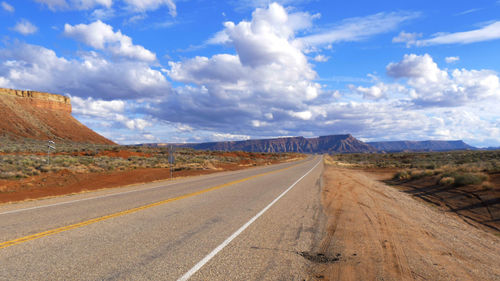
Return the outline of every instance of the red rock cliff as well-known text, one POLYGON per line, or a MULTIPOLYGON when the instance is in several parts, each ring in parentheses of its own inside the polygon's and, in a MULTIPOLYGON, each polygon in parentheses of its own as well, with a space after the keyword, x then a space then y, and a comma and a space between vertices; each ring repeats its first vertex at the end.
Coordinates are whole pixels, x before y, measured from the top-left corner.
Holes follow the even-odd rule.
POLYGON ((51 139, 55 140, 87 143, 108 144, 114 144, 113 142, 98 134, 82 124, 71 115, 72 110, 71 105, 70 98, 65 96, 34 91, 28 91, 0 88, 0 135, 15 138, 27 138, 43 140, 51 139))
POLYGON ((10 96, 14 97, 23 98, 17 101, 31 106, 45 109, 61 111, 71 113, 71 105, 70 98, 65 96, 47 93, 34 91, 29 91, 10 89, 0 88, 0 95, 10 96))

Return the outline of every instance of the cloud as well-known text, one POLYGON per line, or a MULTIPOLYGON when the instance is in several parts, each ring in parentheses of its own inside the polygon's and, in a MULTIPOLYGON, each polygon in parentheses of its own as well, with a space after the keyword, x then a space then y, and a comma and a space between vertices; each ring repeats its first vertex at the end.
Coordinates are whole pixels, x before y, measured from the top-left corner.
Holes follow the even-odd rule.
POLYGON ((445 60, 446 63, 452 63, 457 62, 461 59, 457 56, 449 56, 451 57, 446 57, 445 60))
POLYGON ((317 55, 313 58, 314 61, 319 62, 327 62, 329 59, 329 57, 319 54, 317 55))
POLYGON ((439 68, 430 55, 406 55, 401 60, 387 64, 387 77, 378 79, 362 77, 336 77, 321 80, 314 68, 315 61, 323 59, 313 45, 302 44, 300 39, 335 31, 341 34, 340 27, 346 27, 344 40, 325 43, 331 39, 318 41, 318 46, 348 40, 361 40, 381 33, 357 34, 347 20, 328 29, 318 29, 315 23, 316 15, 285 8, 277 3, 256 10, 249 19, 225 23, 214 44, 224 44, 223 52, 171 61, 165 66, 158 65, 158 61, 139 56, 141 46, 134 45, 132 39, 104 23, 95 22, 79 25, 68 25, 69 36, 92 47, 96 51, 82 51, 64 56, 44 47, 21 43, 9 43, 0 49, 0 86, 44 91, 71 95, 74 114, 83 122, 104 135, 122 143, 154 141, 202 141, 302 135, 308 137, 330 134, 348 133, 370 140, 393 138, 406 139, 463 139, 477 143, 496 142, 500 138, 499 121, 500 117, 496 108, 499 98, 498 74, 490 70, 456 69, 439 68), (361 84, 338 90, 320 84, 324 80, 361 84), (123 45, 134 51, 125 53, 123 45), (175 84, 173 89, 167 78, 175 84))
POLYGON ((98 20, 90 24, 81 24, 75 25, 65 24, 64 29, 64 35, 84 43, 96 49, 110 51, 114 56, 119 56, 146 61, 156 61, 156 55, 152 52, 139 45, 134 45, 131 38, 121 33, 121 31, 114 32, 113 27, 98 20))
POLYGON ((254 136, 299 135, 311 136, 332 133, 361 133, 365 136, 380 137, 381 131, 400 136, 410 136, 426 127, 426 134, 438 136, 444 130, 434 125, 435 119, 426 116, 421 108, 441 109, 466 105, 472 102, 479 104, 482 99, 495 96, 497 75, 488 70, 456 70, 450 72, 440 69, 429 55, 406 55, 402 61, 387 65, 387 72, 390 77, 401 79, 403 83, 384 83, 377 80, 373 85, 349 87, 351 92, 362 96, 366 101, 359 103, 345 100, 350 95, 325 90, 314 82, 318 77, 307 60, 304 49, 295 43, 298 32, 290 21, 289 12, 279 5, 274 4, 265 9, 256 9, 248 21, 244 20, 238 23, 228 22, 218 36, 226 47, 234 48, 235 54, 217 54, 210 57, 199 56, 181 61, 169 63, 167 74, 173 81, 186 84, 176 87, 166 99, 148 113, 161 120, 189 125, 196 130, 204 130, 254 136))
POLYGON ((163 96, 170 92, 170 86, 165 77, 158 71, 151 68, 147 63, 139 61, 127 61, 122 60, 115 62, 107 60, 95 52, 81 53, 79 59, 67 59, 63 57, 58 57, 54 51, 43 47, 29 44, 17 43, 0 50, 0 77, 13 88, 32 89, 57 93, 68 93, 75 96, 100 98, 108 100, 117 99, 136 99, 163 96))
POLYGON ((124 2, 128 5, 130 9, 136 12, 145 12, 159 9, 162 6, 167 6, 168 9, 171 16, 174 17, 177 15, 176 6, 175 2, 172 0, 124 0, 124 2))
POLYGON ((313 116, 311 112, 312 111, 305 110, 307 111, 296 112, 290 111, 289 114, 293 117, 298 118, 304 120, 310 120, 313 116))
POLYGON ((38 27, 33 24, 29 21, 25 19, 21 19, 12 29, 13 30, 24 35, 28 35, 36 33, 38 31, 38 27))
POLYGON ((395 63, 390 63, 386 68, 388 75, 395 78, 408 78, 407 84, 411 87, 410 93, 414 103, 421 106, 458 106, 492 97, 496 98, 500 98, 500 85, 499 78, 496 73, 490 70, 477 70, 457 69, 450 71, 440 69, 429 54, 421 55, 410 54, 404 56, 402 61, 395 63))
POLYGON ((8 12, 13 13, 15 10, 15 8, 11 5, 8 3, 4 1, 3 0, 0 4, 3 9, 8 12))
MULTIPOLYGON (((161 119, 173 122, 186 123, 195 128, 213 129, 230 128, 237 124, 244 128, 262 128, 270 121, 269 117, 276 122, 290 118, 289 112, 303 112, 307 102, 312 101, 321 95, 321 86, 313 80, 318 76, 301 50, 292 43, 297 28, 301 29, 309 16, 302 13, 299 25, 297 15, 291 17, 281 5, 272 4, 266 9, 255 9, 250 21, 242 21, 238 23, 226 22, 223 33, 227 35, 225 44, 235 49, 236 54, 217 54, 210 57, 200 56, 177 62, 170 62, 167 74, 172 80, 188 84, 176 88, 160 107, 170 109, 150 113, 161 119)), ((294 117, 309 117, 302 113, 294 117)))
POLYGON ((375 85, 368 87, 364 87, 360 86, 356 87, 353 85, 349 85, 349 88, 355 93, 362 95, 364 99, 373 100, 379 100, 388 97, 389 93, 394 92, 398 93, 404 91, 404 87, 396 84, 393 85, 380 82, 375 85))
POLYGON ((110 8, 108 10, 108 8, 106 9, 96 9, 90 14, 89 19, 94 20, 92 21, 101 20, 107 20, 112 18, 115 17, 115 10, 110 8))
POLYGON ((153 124, 151 122, 141 118, 134 118, 132 119, 124 115, 126 107, 126 102, 122 100, 115 100, 107 101, 99 99, 90 98, 84 99, 72 95, 71 100, 74 114, 82 116, 91 117, 107 122, 114 122, 122 125, 131 130, 137 130, 141 131, 153 124))
POLYGON ((63 0, 34 0, 37 2, 46 5, 49 9, 53 11, 62 10, 88 10, 93 8, 97 6, 103 6, 107 8, 111 7, 113 0, 67 0, 69 1, 63 0))
POLYGON ((251 138, 250 136, 246 135, 241 135, 225 133, 213 133, 212 138, 210 138, 214 141, 220 141, 243 140, 247 140, 251 138))
POLYGON ((361 41, 378 34, 386 33, 394 30, 404 22, 414 19, 420 16, 420 13, 414 12, 393 12, 389 13, 378 13, 370 16, 345 19, 338 25, 334 27, 318 33, 302 37, 297 39, 298 42, 306 46, 313 46, 324 45, 332 43, 346 42, 361 41))
POLYGON ((398 36, 394 37, 392 40, 393 43, 406 43, 406 46, 409 47, 415 44, 417 40, 417 38, 422 37, 422 33, 408 33, 404 31, 401 31, 398 36))
POLYGON ((477 12, 483 10, 483 8, 475 8, 467 10, 466 10, 462 12, 455 14, 455 16, 460 16, 469 14, 477 12))
MULTIPOLYGON (((229 2, 235 6, 237 10, 242 10, 260 8, 265 8, 272 2, 268 0, 232 0, 229 2)), ((271 1, 281 5, 296 5, 311 2, 311 0, 278 0, 274 1, 271 1)))
POLYGON ((431 38, 422 40, 418 40, 412 43, 417 46, 426 46, 448 44, 467 44, 488 41, 500 39, 500 21, 496 21, 478 29, 469 31, 452 33, 438 33, 431 38))

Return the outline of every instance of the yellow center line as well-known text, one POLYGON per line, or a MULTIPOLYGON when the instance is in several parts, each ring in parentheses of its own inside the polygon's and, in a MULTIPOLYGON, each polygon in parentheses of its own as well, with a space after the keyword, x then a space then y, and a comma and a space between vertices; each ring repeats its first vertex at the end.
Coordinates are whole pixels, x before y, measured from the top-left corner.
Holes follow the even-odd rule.
POLYGON ((286 170, 297 166, 301 164, 296 164, 288 167, 264 173, 233 181, 220 185, 172 198, 149 204, 115 213, 100 217, 78 223, 65 226, 30 235, 0 243, 0 249, 5 248, 40 238, 71 230, 95 223, 122 216, 168 203, 195 196, 212 191, 247 181, 256 178, 286 170))

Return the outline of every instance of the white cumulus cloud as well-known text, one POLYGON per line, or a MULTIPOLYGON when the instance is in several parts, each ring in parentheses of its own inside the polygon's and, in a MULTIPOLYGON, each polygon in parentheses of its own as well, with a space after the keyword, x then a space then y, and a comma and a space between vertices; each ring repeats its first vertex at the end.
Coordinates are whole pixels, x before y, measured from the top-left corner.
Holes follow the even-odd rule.
POLYGON ((153 69, 146 62, 136 61, 110 61, 93 52, 83 53, 78 60, 68 59, 57 56, 54 51, 43 47, 29 44, 17 43, 0 50, 0 77, 13 87, 24 89, 34 89, 57 93, 68 93, 75 96, 88 97, 99 97, 105 99, 130 98, 142 98, 166 95, 170 90, 170 85, 161 72, 153 69))
POLYGON ((95 99, 91 97, 84 99, 76 96, 72 96, 71 101, 73 109, 73 113, 77 115, 96 118, 98 120, 102 120, 106 122, 116 122, 131 130, 137 130, 141 131, 152 125, 152 123, 142 118, 131 118, 125 115, 126 106, 126 102, 122 100, 112 100, 108 101, 100 99, 95 99))
POLYGON ((452 63, 457 62, 461 59, 457 56, 449 56, 451 57, 446 57, 445 60, 446 63, 452 63))
POLYGON ((404 56, 402 61, 395 63, 390 63, 387 67, 387 74, 392 77, 397 78, 408 78, 407 84, 411 87, 412 97, 416 104, 424 106, 457 106, 491 97, 500 98, 500 84, 498 75, 494 72, 490 70, 478 70, 456 69, 451 71, 440 69, 429 54, 421 55, 410 54, 404 56))
POLYGON ((29 21, 25 19, 23 19, 16 23, 16 25, 11 29, 13 30, 20 33, 24 35, 28 35, 36 33, 38 31, 38 27, 33 24, 29 21))
POLYGON ((275 121, 292 116, 288 112, 302 112, 309 101, 313 101, 322 93, 320 85, 313 80, 318 77, 302 51, 293 41, 296 32, 306 26, 311 16, 304 13, 290 14, 281 6, 275 3, 264 9, 255 9, 250 21, 244 20, 238 23, 226 22, 223 31, 225 44, 234 48, 236 54, 217 54, 210 57, 199 56, 179 62, 170 62, 167 74, 175 81, 189 84, 189 86, 179 87, 165 102, 164 106, 172 109, 158 113, 160 117, 176 122, 186 123, 188 119, 195 126, 232 126, 235 122, 248 124, 253 128, 261 128, 271 120, 275 121), (205 121, 207 116, 211 116, 211 125, 205 121))
POLYGON ((90 24, 81 24, 75 25, 65 24, 64 29, 64 34, 69 37, 73 38, 90 46, 97 49, 110 51, 113 55, 120 56, 147 61, 156 61, 156 55, 142 46, 138 45, 134 45, 131 38, 121 33, 120 29, 114 33, 113 27, 99 20, 98 20, 90 24))
POLYGON ((172 0, 124 0, 132 10, 139 12, 144 12, 154 10, 156 10, 162 6, 167 6, 169 10, 170 15, 174 17, 177 15, 176 6, 175 2, 172 0))
POLYGON ((406 46, 409 47, 415 44, 417 40, 417 38, 422 37, 422 33, 408 33, 404 31, 402 31, 397 35, 399 36, 394 37, 392 40, 393 43, 406 43, 406 46))
POLYGON ((330 58, 324 55, 319 54, 317 55, 313 58, 314 61, 319 62, 327 62, 329 59, 330 58))

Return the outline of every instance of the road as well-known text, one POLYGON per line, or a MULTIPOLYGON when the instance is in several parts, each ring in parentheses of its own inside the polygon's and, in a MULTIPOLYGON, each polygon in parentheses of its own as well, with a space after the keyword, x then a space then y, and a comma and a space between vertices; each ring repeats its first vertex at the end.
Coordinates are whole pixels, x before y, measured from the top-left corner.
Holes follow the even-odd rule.
POLYGON ((322 157, 316 156, 301 161, 164 182, 159 182, 21 203, 0 205, 0 280, 285 280, 299 280, 308 279, 309 251, 318 247, 325 219, 321 205, 321 176, 323 169, 322 157))

